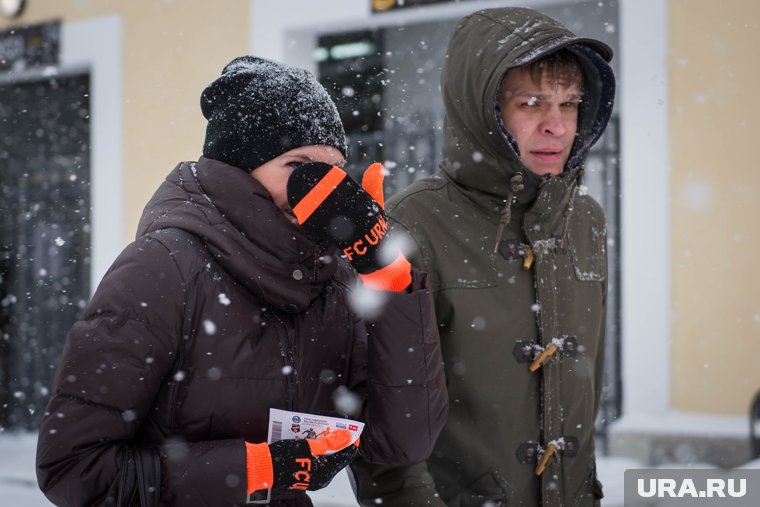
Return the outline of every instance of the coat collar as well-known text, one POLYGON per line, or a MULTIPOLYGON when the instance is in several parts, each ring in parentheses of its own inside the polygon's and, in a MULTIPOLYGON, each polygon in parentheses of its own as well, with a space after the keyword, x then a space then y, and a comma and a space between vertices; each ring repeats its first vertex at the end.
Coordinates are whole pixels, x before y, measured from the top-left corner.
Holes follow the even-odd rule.
POLYGON ((335 274, 338 264, 334 247, 323 249, 296 225, 290 222, 275 205, 266 189, 246 172, 218 161, 202 157, 198 162, 182 162, 170 173, 145 208, 138 229, 138 237, 152 231, 172 227, 180 228, 200 238, 218 263, 239 283, 247 288, 257 301, 292 313, 304 310, 320 293, 325 283, 335 274))

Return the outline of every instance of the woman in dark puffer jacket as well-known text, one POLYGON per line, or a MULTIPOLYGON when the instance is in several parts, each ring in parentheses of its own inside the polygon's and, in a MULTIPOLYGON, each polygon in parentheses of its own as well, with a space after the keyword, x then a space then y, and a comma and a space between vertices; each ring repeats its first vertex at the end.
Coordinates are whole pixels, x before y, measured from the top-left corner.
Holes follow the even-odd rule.
MULTIPOLYGON (((342 166, 346 152, 345 138, 335 105, 309 72, 250 56, 233 60, 203 93, 200 103, 208 124, 203 158, 180 164, 171 172, 145 208, 135 242, 126 247, 104 277, 87 308, 68 336, 39 436, 37 466, 40 487, 55 505, 244 505, 249 498, 260 502, 270 495, 270 505, 312 505, 304 490, 323 487, 359 453, 366 461, 398 465, 419 462, 428 456, 446 416, 447 398, 432 302, 424 274, 411 270, 401 254, 392 262, 354 263, 363 281, 330 243, 346 244, 320 236, 337 217, 330 196, 311 206, 323 229, 312 227, 294 199, 306 202, 321 181, 322 167, 342 166), (347 443, 292 440, 266 444, 270 408, 353 417, 367 423, 360 440, 330 455, 347 443), (385 296, 381 312, 370 318, 354 302, 356 292, 385 296), (294 167, 307 176, 292 184, 294 167), (298 467, 308 462, 308 474, 298 467)), ((340 220, 351 222, 348 243, 361 248, 361 239, 384 241, 382 226, 366 237, 360 230, 367 212, 347 213, 344 199, 340 220)), ((327 188, 351 192, 371 203, 375 202, 348 178, 327 188)), ((369 192, 382 205, 381 193, 369 192)))

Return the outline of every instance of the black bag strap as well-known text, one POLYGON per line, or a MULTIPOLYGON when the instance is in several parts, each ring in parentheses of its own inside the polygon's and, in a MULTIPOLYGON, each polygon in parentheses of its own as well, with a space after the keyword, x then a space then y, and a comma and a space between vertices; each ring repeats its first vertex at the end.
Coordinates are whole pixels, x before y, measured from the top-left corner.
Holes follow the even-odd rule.
MULTIPOLYGON (((116 507, 158 507, 160 498, 162 477, 160 456, 157 449, 148 447, 134 448, 126 445, 123 454, 117 493, 116 507)), ((187 248, 189 244, 199 249, 203 246, 195 236, 185 231, 175 228, 162 230, 162 240, 177 248, 187 248)), ((184 317, 182 327, 183 336, 187 331, 188 327, 188 318, 184 317)), ((186 308, 191 307, 186 304, 186 308)))
POLYGON ((137 495, 136 480, 136 476, 134 466, 134 462, 133 451, 131 447, 126 447, 123 451, 119 477, 117 482, 116 501, 116 507, 129 507, 134 504, 137 495))
MULTIPOLYGON (((137 449, 130 447, 125 447, 123 454, 119 477, 117 483, 115 507, 158 507, 161 488, 161 464, 157 449, 147 447, 137 449)), ((109 496, 113 499, 113 486, 109 496)))
POLYGON ((140 507, 158 507, 159 501, 161 486, 161 465, 159 456, 157 450, 150 448, 141 448, 136 450, 135 454, 135 458, 137 481, 137 488, 140 499, 140 507))

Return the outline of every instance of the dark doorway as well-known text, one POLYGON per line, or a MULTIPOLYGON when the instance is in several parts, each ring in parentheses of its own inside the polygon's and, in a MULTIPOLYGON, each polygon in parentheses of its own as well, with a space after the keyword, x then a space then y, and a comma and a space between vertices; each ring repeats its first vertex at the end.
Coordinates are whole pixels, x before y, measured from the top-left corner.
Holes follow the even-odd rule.
POLYGON ((87 74, 0 84, 0 252, 0 429, 21 429, 32 430, 37 428, 49 396, 48 390, 68 331, 89 298, 90 240, 90 80, 87 74))

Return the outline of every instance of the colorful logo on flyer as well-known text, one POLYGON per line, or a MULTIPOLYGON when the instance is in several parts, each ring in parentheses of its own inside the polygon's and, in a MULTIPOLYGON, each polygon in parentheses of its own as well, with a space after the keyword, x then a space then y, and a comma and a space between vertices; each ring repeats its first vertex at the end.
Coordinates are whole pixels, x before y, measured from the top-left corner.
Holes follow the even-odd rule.
POLYGON ((335 424, 337 428, 341 428, 344 429, 346 428, 346 424, 345 423, 337 422, 335 424))
POLYGON ((299 423, 301 422, 301 418, 297 415, 292 417, 292 421, 295 423, 299 423))
POLYGON ((353 424, 349 424, 348 429, 351 431, 358 431, 358 426, 353 424))

